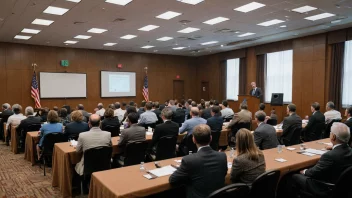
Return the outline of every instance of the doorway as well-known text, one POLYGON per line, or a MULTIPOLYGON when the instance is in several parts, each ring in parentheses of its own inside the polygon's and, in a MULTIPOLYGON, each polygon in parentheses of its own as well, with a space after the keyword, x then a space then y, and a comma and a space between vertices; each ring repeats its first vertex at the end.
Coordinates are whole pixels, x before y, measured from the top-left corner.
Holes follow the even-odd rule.
POLYGON ((178 99, 176 100, 180 101, 185 98, 184 91, 184 81, 182 80, 174 80, 173 83, 173 99, 178 99))
POLYGON ((208 101, 210 100, 209 95, 209 82, 205 81, 202 81, 201 84, 201 99, 205 99, 203 100, 208 101))

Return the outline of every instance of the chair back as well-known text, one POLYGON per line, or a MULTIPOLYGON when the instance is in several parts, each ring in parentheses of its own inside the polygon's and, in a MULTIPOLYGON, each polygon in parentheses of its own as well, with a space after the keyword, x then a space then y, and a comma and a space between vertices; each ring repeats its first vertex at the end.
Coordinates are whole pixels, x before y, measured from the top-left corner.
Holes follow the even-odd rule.
POLYGON ((318 140, 322 138, 323 134, 324 134, 325 124, 324 122, 317 124, 316 129, 315 127, 314 140, 318 140))
POLYGON ((27 133, 28 132, 35 131, 39 131, 41 127, 41 124, 30 124, 32 125, 28 125, 27 128, 23 129, 21 132, 20 136, 25 138, 27 133))
POLYGON ((154 129, 155 129, 156 125, 156 123, 152 123, 148 124, 140 124, 140 126, 145 127, 146 131, 148 128, 149 127, 150 127, 154 129))
POLYGON ((302 126, 300 125, 292 125, 288 130, 288 134, 292 134, 292 135, 287 137, 290 139, 285 138, 283 139, 283 143, 285 146, 289 146, 298 144, 300 143, 300 139, 302 130, 302 126))
POLYGON ((84 175, 90 175, 94 172, 100 171, 107 170, 111 168, 112 147, 102 146, 101 147, 97 147, 89 149, 84 152, 84 175))
POLYGON ((245 128, 249 130, 250 130, 251 124, 250 122, 245 122, 247 123, 238 123, 234 124, 231 128, 231 133, 228 134, 229 136, 228 140, 229 146, 234 147, 236 143, 236 135, 238 131, 239 130, 243 128, 245 128))
POLYGON ((228 198, 232 197, 237 198, 244 198, 248 196, 250 190, 249 186, 243 183, 236 183, 224 187, 220 189, 215 191, 208 196, 208 198, 228 198))
POLYGON ((68 141, 67 137, 63 134, 65 133, 54 132, 56 133, 50 133, 46 135, 43 137, 41 138, 44 138, 42 146, 42 155, 52 155, 54 146, 55 143, 66 142, 68 141))
POLYGON ((191 134, 192 135, 187 135, 186 139, 186 143, 184 153, 186 155, 188 155, 190 150, 191 151, 193 152, 191 153, 195 153, 197 152, 197 148, 193 141, 193 135, 191 134))
POLYGON ((280 175, 280 171, 278 170, 272 170, 274 171, 269 171, 262 174, 258 176, 254 182, 252 183, 252 187, 250 191, 249 196, 251 198, 255 198, 262 197, 264 194, 266 198, 275 198, 276 196, 276 190, 280 175))
POLYGON ((177 137, 175 136, 166 136, 159 139, 156 150, 156 160, 162 160, 176 157, 176 149, 177 137))
POLYGON ((233 116, 229 117, 223 119, 225 123, 226 122, 230 122, 233 118, 233 116))
POLYGON ((341 174, 335 185, 335 187, 333 190, 333 198, 339 198, 343 197, 348 198, 352 198, 352 189, 350 184, 352 176, 352 167, 349 167, 341 174))
POLYGON ((111 137, 115 137, 120 135, 120 126, 118 125, 114 126, 110 125, 106 125, 103 127, 102 128, 103 131, 107 131, 111 133, 111 137))
POLYGON ((212 138, 212 142, 211 140, 210 146, 213 150, 218 151, 219 144, 219 140, 221 133, 221 131, 213 131, 211 132, 212 138))
POLYGON ((330 136, 331 128, 334 122, 341 122, 341 120, 335 120, 337 119, 333 120, 332 120, 326 125, 323 137, 323 140, 325 138, 329 138, 330 136))
POLYGON ((267 122, 267 124, 274 126, 278 125, 277 124, 277 119, 268 119, 267 122))
POLYGON ((127 166, 139 164, 142 162, 144 162, 146 150, 147 150, 148 145, 149 144, 145 141, 141 142, 138 142, 128 143, 126 146, 124 154, 124 166, 127 166))

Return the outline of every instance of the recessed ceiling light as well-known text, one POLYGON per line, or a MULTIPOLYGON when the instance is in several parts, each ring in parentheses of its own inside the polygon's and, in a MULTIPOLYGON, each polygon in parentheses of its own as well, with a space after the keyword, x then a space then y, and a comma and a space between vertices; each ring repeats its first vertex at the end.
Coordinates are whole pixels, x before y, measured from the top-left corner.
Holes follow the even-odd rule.
POLYGON ((177 50, 181 50, 187 47, 175 47, 177 48, 173 48, 171 49, 177 50))
POLYGON ((63 42, 66 44, 75 44, 79 41, 66 40, 68 41, 63 42))
POLYGON ((83 35, 78 35, 75 37, 73 38, 80 39, 87 39, 91 38, 91 36, 83 35))
POLYGON ((124 6, 131 2, 133 0, 107 0, 104 2, 115 4, 124 6))
POLYGON ((283 26, 279 26, 282 28, 288 27, 285 25, 281 25, 283 26))
POLYGON ((145 26, 137 30, 144 31, 150 31, 154 29, 159 28, 159 26, 153 25, 149 25, 145 26))
POLYGON ((65 0, 68 1, 78 3, 82 0, 65 0))
POLYGON ((20 32, 25 33, 33 34, 37 34, 42 30, 29 29, 25 28, 20 32))
POLYGON ((314 21, 330 17, 335 16, 335 14, 327 13, 323 13, 321 14, 315 15, 308 17, 307 17, 304 19, 314 21))
POLYGON ((104 46, 113 46, 117 44, 118 43, 105 43, 104 46))
POLYGON ((265 26, 267 26, 265 27, 269 26, 285 22, 286 21, 276 19, 272 19, 274 20, 267 21, 256 25, 265 26))
POLYGON ((189 27, 187 28, 186 28, 177 32, 181 33, 189 33, 194 32, 199 30, 201 29, 189 27))
POLYGON ((208 45, 218 43, 218 41, 208 41, 210 42, 201 43, 201 45, 208 45))
POLYGON ((223 22, 229 20, 229 18, 221 17, 218 17, 214 18, 204 22, 203 23, 207 24, 212 25, 223 22))
POLYGON ((204 1, 205 0, 176 0, 183 3, 192 4, 190 5, 195 5, 204 1))
POLYGON ((314 10, 318 9, 317 8, 309 6, 302 6, 304 7, 295 8, 297 9, 292 9, 292 11, 300 13, 304 13, 314 10))
POLYGON ((155 17, 158 18, 168 20, 178 16, 183 14, 181 13, 170 11, 168 11, 164 13, 157 16, 155 17))
POLYGON ((147 49, 155 47, 156 46, 147 45, 140 48, 147 49))
POLYGON ((102 33, 108 31, 106 29, 94 28, 91 29, 86 32, 95 33, 102 33))
POLYGON ((58 15, 62 15, 66 13, 66 12, 70 10, 68 9, 58 7, 50 6, 45 10, 43 11, 44 13, 49 14, 58 15))
POLYGON ((31 23, 34 24, 39 25, 43 25, 47 26, 51 25, 54 21, 50 20, 40 19, 36 19, 31 23))
POLYGON ((31 38, 31 36, 30 36, 17 35, 13 38, 16 39, 23 40, 27 40, 31 38))
POLYGON ((243 37, 253 35, 256 33, 252 33, 248 32, 249 33, 245 33, 243 34, 237 36, 239 37, 243 37))
POLYGON ((224 45, 221 45, 221 47, 224 47, 224 45))
POLYGON ((136 35, 126 35, 119 38, 123 39, 131 39, 137 37, 136 35))
POLYGON ((244 5, 240 7, 234 9, 234 10, 246 13, 260 8, 265 6, 265 4, 263 4, 256 2, 251 2, 251 3, 244 5))
POLYGON ((170 37, 162 37, 156 40, 161 41, 166 41, 171 40, 174 38, 170 37))

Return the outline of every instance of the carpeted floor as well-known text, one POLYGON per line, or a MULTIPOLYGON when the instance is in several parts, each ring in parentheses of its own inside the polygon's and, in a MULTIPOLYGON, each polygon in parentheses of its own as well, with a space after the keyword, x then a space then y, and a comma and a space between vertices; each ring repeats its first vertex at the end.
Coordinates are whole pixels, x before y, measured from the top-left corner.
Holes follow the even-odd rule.
POLYGON ((10 147, 5 145, 1 140, 0 142, 0 198, 25 198, 29 197, 48 198, 52 198, 61 197, 61 195, 58 188, 53 188, 51 185, 52 178, 51 175, 51 168, 47 169, 47 175, 45 176, 43 175, 43 171, 38 165, 32 166, 30 162, 26 161, 23 153, 14 155, 10 150, 10 147))

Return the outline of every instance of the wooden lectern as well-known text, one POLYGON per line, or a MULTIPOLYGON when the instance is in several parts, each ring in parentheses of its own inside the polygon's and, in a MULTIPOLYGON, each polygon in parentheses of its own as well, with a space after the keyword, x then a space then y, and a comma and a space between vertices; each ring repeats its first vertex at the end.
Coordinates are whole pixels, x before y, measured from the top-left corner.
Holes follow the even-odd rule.
POLYGON ((248 109, 251 113, 252 111, 252 116, 254 116, 254 113, 258 111, 259 110, 260 98, 255 97, 250 95, 238 95, 238 101, 240 105, 244 100, 246 100, 248 107, 248 109))

